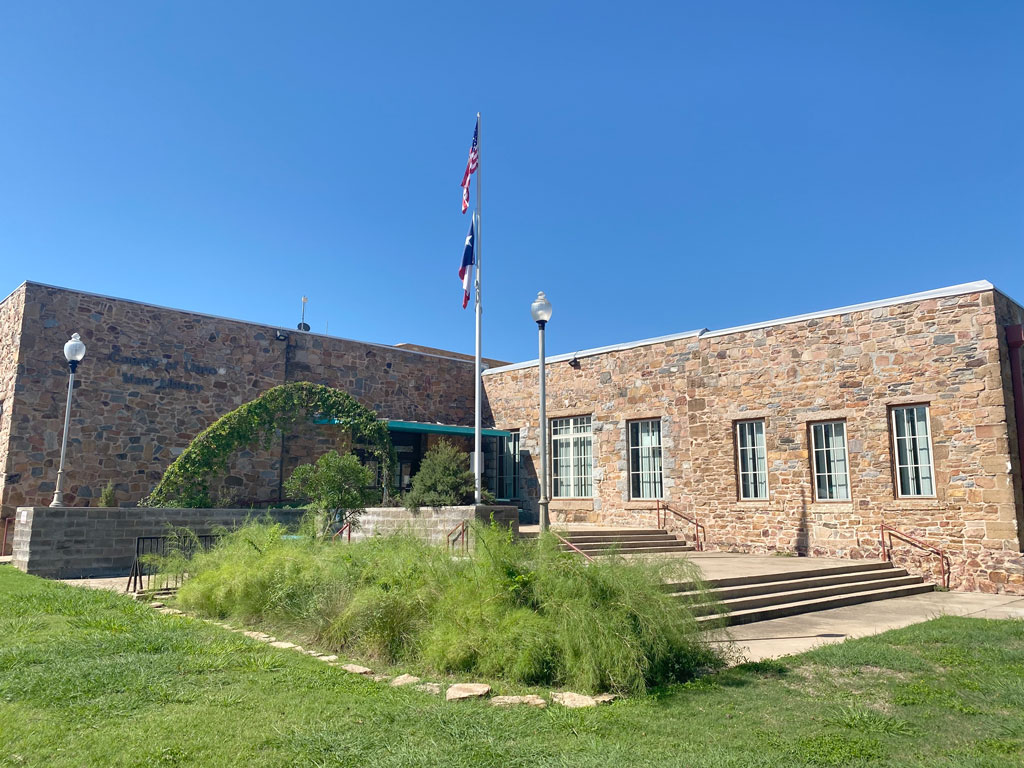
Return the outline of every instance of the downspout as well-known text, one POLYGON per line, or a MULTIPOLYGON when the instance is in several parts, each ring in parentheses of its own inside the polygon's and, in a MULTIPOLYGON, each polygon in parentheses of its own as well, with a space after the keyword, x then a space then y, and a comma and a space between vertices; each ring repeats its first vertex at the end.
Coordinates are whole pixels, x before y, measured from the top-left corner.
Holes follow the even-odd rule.
POLYGON ((1022 374, 1021 350, 1024 345, 1024 325, 1020 324, 1006 327, 1006 339, 1008 344, 1017 441, 1017 452, 1018 472, 1024 464, 1024 380, 1022 374))

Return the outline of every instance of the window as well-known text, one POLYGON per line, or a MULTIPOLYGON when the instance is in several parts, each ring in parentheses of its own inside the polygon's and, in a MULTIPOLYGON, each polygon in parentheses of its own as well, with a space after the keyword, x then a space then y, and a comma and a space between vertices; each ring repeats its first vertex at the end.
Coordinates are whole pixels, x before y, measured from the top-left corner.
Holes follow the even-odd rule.
POLYGON ((838 421, 811 424, 812 456, 812 467, 816 500, 822 501, 839 500, 850 500, 850 494, 845 422, 838 421))
POLYGON ((629 422, 629 434, 630 484, 630 498, 635 499, 662 499, 662 468, 661 423, 660 419, 629 422))
POLYGON ((520 463, 519 432, 516 431, 507 436, 502 435, 497 438, 497 460, 498 470, 497 487, 495 491, 497 498, 510 500, 519 498, 519 467, 520 463))
POLYGON ((765 435, 765 423, 762 419, 736 422, 739 495, 741 500, 762 500, 768 498, 765 435))
POLYGON ((891 408, 892 428, 895 451, 895 469, 898 497, 935 496, 933 463, 929 424, 929 408, 925 405, 891 408))
POLYGON ((592 497, 592 429, 591 416, 551 419, 552 475, 552 496, 556 498, 563 497, 592 497))

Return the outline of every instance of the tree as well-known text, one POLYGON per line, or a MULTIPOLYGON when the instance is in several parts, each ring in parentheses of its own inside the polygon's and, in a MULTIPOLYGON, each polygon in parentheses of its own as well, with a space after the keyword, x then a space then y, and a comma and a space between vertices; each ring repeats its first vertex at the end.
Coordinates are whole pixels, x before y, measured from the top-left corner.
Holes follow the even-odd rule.
POLYGON ((404 501, 406 508, 413 509, 423 506, 439 506, 469 504, 473 502, 475 491, 475 478, 469 467, 469 456, 446 440, 442 439, 425 454, 419 470, 412 480, 412 487, 405 497, 404 501))
POLYGON ((283 486, 290 497, 310 500, 307 507, 312 511, 317 536, 322 538, 327 534, 336 511, 341 510, 345 519, 351 522, 375 496, 372 486, 375 480, 374 472, 360 463, 357 457, 350 453, 342 455, 335 451, 328 451, 314 463, 297 466, 283 486))

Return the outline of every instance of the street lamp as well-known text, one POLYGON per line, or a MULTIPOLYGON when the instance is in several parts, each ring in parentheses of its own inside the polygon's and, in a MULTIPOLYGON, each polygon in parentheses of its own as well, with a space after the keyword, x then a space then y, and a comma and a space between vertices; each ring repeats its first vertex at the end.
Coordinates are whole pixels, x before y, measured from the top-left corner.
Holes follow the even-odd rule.
POLYGON ((552 314, 552 306, 542 290, 531 306, 531 314, 539 329, 539 387, 540 409, 540 429, 541 433, 540 446, 541 482, 539 505, 539 523, 541 532, 547 530, 549 524, 548 513, 547 440, 547 433, 545 383, 546 378, 545 363, 545 327, 552 314))
POLYGON ((74 333, 71 338, 64 346, 64 355, 68 362, 70 372, 63 433, 59 467, 54 494, 50 507, 64 507, 62 496, 65 457, 70 415, 71 402, 76 369, 80 361, 84 358, 86 351, 86 345, 82 342, 78 333, 74 333))

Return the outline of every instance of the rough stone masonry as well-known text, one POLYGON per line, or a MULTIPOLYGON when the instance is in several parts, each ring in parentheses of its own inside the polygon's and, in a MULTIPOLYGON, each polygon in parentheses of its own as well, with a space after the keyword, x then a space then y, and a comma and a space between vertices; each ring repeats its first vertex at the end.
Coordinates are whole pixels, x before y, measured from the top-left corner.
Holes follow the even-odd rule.
MULTIPOLYGON (((548 417, 591 416, 593 435, 593 494, 582 498, 555 498, 551 504, 553 520, 637 526, 655 526, 657 500, 631 498, 629 479, 628 426, 632 420, 660 420, 664 504, 706 526, 710 549, 863 558, 880 557, 880 524, 884 522, 949 552, 955 589, 1024 593, 1020 530, 1024 520, 1013 396, 1005 328, 1022 322, 1022 309, 985 282, 934 292, 930 298, 905 299, 732 330, 693 333, 557 358, 547 366, 548 417), (928 498, 900 498, 895 490, 889 410, 904 404, 928 404, 930 413, 936 493, 928 498), (832 420, 845 422, 848 442, 850 501, 815 501, 812 483, 809 424, 832 420), (753 419, 764 420, 768 499, 739 500, 735 422, 753 419)), ((537 362, 485 370, 484 380, 490 407, 498 427, 519 430, 529 502, 537 500, 537 362)), ((937 573, 937 558, 897 542, 896 561, 920 572, 937 573)), ((670 526, 689 533, 691 524, 670 514, 670 526)))
MULTIPOLYGON (((867 558, 880 556, 879 527, 883 522, 950 553, 954 588, 1024 593, 1021 529, 1024 519, 1015 393, 1008 332, 1024 323, 1024 309, 982 281, 915 295, 720 331, 697 331, 552 358, 548 371, 549 417, 589 416, 592 422, 591 493, 583 498, 555 498, 551 507, 556 520, 637 526, 655 526, 658 502, 705 525, 711 549, 867 558), (891 409, 909 405, 928 405, 936 493, 924 498, 900 498, 894 478, 891 409), (843 423, 847 440, 850 499, 818 502, 812 481, 811 427, 824 420, 843 423), (643 419, 660 424, 661 499, 631 496, 629 423, 643 419), (738 493, 736 421, 763 420, 768 498, 742 501, 738 493)), ((67 373, 60 348, 73 331, 81 334, 89 349, 77 383, 69 446, 68 501, 93 507, 103 486, 113 480, 119 503, 131 506, 148 493, 173 457, 213 420, 278 383, 303 379, 342 388, 386 418, 463 425, 472 423, 473 367, 470 361, 434 350, 361 343, 28 283, 0 303, 0 492, 4 516, 21 506, 46 505, 54 488, 67 373)), ((537 366, 536 362, 493 368, 484 375, 486 425, 520 432, 519 503, 529 512, 538 498, 537 366)), ((228 496, 245 491, 249 502, 276 498, 285 469, 334 445, 338 434, 314 427, 264 451, 245 452, 234 459, 221 491, 228 496)), ((935 572, 935 558, 900 545, 895 560, 920 572, 935 572)), ((669 513, 669 526, 685 533, 691 524, 669 513)))

